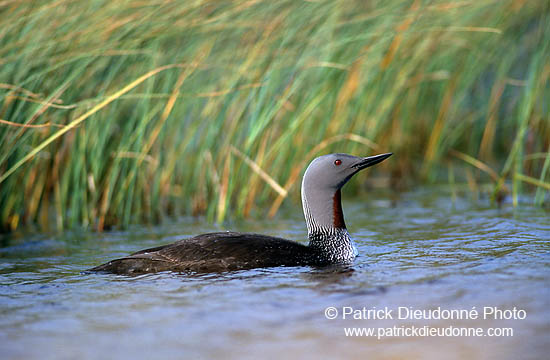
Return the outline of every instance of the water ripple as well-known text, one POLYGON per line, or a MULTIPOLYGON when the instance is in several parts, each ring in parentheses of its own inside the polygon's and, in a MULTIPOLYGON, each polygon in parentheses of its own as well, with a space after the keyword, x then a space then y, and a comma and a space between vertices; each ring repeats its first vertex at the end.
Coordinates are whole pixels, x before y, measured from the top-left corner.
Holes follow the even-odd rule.
MULTIPOLYGON (((113 357, 114 349, 125 349, 124 356, 147 357, 150 348, 158 349, 154 357, 179 358, 183 353, 192 357, 242 357, 242 344, 260 347, 262 353, 272 354, 275 346, 293 348, 294 357, 307 358, 323 355, 324 343, 344 354, 349 349, 385 349, 402 358, 409 357, 410 348, 425 351, 427 344, 420 339, 349 339, 339 335, 344 327, 356 322, 330 322, 323 317, 326 306, 411 306, 422 309, 440 306, 447 308, 470 308, 474 306, 523 307, 529 312, 528 320, 511 323, 521 340, 528 333, 531 340, 522 345, 505 338, 496 345, 476 339, 468 339, 471 352, 493 358, 521 358, 527 353, 542 359, 548 353, 531 345, 544 343, 550 317, 550 227, 547 213, 542 209, 485 208, 463 202, 457 205, 450 204, 447 197, 430 198, 426 192, 403 194, 398 201, 344 202, 349 228, 361 254, 352 265, 318 269, 308 267, 259 269, 219 274, 187 274, 162 273, 131 277, 104 275, 81 275, 80 271, 98 263, 139 249, 173 241, 197 233, 221 230, 190 218, 153 228, 141 228, 98 235, 72 233, 55 236, 38 235, 27 239, 7 239, 0 250, 0 347, 7 358, 59 358, 61 349, 69 357, 82 358, 113 357)), ((239 230, 261 232, 305 241, 302 216, 297 214, 295 218, 242 223, 239 230)), ((453 338, 437 338, 438 344, 459 355, 466 343, 453 338)), ((466 326, 496 326, 500 323, 477 321, 466 326)), ((378 326, 401 326, 402 322, 372 322, 378 326)), ((458 325, 453 322, 442 322, 439 326, 458 325)))

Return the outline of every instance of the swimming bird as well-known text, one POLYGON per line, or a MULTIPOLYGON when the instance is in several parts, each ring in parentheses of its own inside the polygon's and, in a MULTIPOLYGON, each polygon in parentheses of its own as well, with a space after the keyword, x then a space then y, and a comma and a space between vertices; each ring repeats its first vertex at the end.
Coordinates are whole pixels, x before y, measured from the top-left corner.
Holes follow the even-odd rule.
POLYGON ((339 153, 318 156, 310 163, 303 176, 301 191, 303 210, 308 233, 309 245, 276 237, 252 233, 224 232, 206 233, 170 244, 139 251, 125 257, 113 260, 88 270, 94 272, 103 272, 128 275, 164 271, 189 272, 218 272, 265 267, 288 266, 320 266, 351 263, 358 254, 347 229, 341 204, 341 189, 356 172, 381 162, 393 154, 389 153, 366 157, 360 157, 339 153))

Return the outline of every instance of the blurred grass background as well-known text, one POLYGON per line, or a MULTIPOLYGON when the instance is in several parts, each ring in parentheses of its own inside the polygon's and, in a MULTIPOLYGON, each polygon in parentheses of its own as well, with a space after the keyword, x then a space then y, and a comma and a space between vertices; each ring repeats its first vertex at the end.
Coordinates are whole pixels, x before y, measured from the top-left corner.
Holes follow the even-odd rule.
POLYGON ((529 193, 538 206, 548 201, 550 181, 550 3, 546 0, 470 0, 300 1, 293 0, 203 1, 6 0, 0 2, 0 231, 10 231, 33 223, 46 230, 52 223, 59 229, 77 226, 99 230, 140 222, 156 222, 168 214, 206 214, 210 220, 223 221, 230 212, 232 217, 274 215, 285 198, 297 201, 302 171, 312 158, 323 153, 342 152, 365 155, 391 151, 396 155, 375 170, 390 180, 388 184, 398 189, 417 182, 467 183, 472 191, 487 183, 494 199, 509 195, 517 205, 519 195, 529 193))

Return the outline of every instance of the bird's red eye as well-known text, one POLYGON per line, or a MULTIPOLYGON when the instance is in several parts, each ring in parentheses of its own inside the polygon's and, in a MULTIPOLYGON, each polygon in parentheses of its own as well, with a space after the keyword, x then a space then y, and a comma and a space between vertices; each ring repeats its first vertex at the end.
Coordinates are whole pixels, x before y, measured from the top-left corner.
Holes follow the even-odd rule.
POLYGON ((341 165, 342 161, 339 159, 338 159, 334 161, 334 164, 337 166, 341 165))

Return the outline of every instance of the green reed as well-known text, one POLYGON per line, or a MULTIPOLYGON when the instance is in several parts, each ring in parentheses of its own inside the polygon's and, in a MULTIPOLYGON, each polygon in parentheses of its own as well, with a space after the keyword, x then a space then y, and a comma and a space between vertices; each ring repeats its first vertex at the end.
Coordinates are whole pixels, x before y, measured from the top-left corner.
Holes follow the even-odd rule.
POLYGON ((11 231, 24 224, 37 224, 43 229, 54 223, 58 229, 77 226, 99 229, 139 222, 155 222, 170 214, 206 214, 210 220, 223 221, 227 216, 274 215, 285 198, 297 198, 301 174, 310 159, 326 152, 374 153, 392 151, 396 155, 376 169, 397 188, 413 180, 465 182, 475 192, 481 184, 490 183, 494 200, 510 195, 516 205, 520 195, 535 188, 534 202, 543 205, 550 189, 550 7, 547 1, 399 1, 182 1, 26 0, 0 3, 0 231, 11 231))

